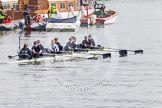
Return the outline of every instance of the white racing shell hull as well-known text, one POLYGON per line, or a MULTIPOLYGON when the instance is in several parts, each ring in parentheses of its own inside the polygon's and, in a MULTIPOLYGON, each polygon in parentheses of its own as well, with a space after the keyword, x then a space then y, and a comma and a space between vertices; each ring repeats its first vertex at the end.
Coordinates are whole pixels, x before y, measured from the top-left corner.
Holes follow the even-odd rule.
POLYGON ((21 60, 8 62, 5 64, 22 64, 31 63, 38 62, 53 61, 69 61, 74 60, 78 59, 76 60, 89 59, 94 59, 98 56, 105 54, 110 54, 109 52, 105 51, 104 52, 100 51, 99 52, 95 51, 94 52, 92 51, 90 52, 86 53, 88 52, 77 53, 67 54, 58 54, 52 55, 54 54, 48 54, 50 55, 39 58, 35 58, 28 60, 21 60))

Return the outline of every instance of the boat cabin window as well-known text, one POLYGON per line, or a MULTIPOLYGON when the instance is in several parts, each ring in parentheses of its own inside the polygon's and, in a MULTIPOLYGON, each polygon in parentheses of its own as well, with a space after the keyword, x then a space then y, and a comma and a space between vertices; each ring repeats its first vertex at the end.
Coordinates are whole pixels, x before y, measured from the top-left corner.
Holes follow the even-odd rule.
POLYGON ((52 1, 51 6, 55 6, 57 9, 56 5, 56 4, 57 3, 53 2, 52 1))
POLYGON ((14 8, 12 9, 17 9, 18 7, 18 3, 13 3, 12 7, 14 8))
POLYGON ((10 5, 8 4, 3 4, 3 9, 10 9, 10 5))
POLYGON ((65 3, 64 2, 60 2, 60 8, 63 9, 65 8, 65 3))
POLYGON ((88 4, 88 0, 82 0, 82 5, 84 6, 88 4))
POLYGON ((69 8, 70 6, 74 7, 73 4, 73 2, 69 2, 69 8))
POLYGON ((77 1, 76 4, 77 7, 80 7, 80 1, 77 1))

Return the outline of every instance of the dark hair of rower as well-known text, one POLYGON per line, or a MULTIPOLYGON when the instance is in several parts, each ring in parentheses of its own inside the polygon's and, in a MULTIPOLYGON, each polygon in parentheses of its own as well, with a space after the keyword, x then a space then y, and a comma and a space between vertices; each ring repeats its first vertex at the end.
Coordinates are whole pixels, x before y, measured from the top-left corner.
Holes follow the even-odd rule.
POLYGON ((39 42, 35 41, 34 42, 33 44, 37 44, 39 42))
POLYGON ((74 36, 70 37, 75 41, 76 41, 76 37, 74 36))
POLYGON ((90 34, 89 33, 88 38, 92 38, 92 35, 90 34))
POLYGON ((84 35, 84 39, 87 39, 89 37, 85 36, 84 35))
POLYGON ((28 44, 24 44, 23 48, 28 48, 28 44))
POLYGON ((58 41, 58 38, 54 38, 55 41, 58 41))

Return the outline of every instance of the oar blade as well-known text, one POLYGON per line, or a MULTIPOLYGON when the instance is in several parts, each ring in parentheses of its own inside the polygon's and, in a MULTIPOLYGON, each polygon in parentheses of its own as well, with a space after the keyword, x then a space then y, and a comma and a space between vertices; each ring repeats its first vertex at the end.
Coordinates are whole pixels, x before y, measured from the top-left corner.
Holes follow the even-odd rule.
POLYGON ((135 54, 143 54, 143 50, 135 50, 135 52, 134 50, 135 54))
POLYGON ((14 58, 10 55, 8 55, 8 58, 11 58, 9 59, 14 58))
POLYGON ((119 53, 119 57, 123 57, 127 56, 128 53, 127 50, 120 50, 119 53))
POLYGON ((106 54, 102 54, 103 58, 103 59, 110 58, 111 58, 111 53, 104 53, 106 54))

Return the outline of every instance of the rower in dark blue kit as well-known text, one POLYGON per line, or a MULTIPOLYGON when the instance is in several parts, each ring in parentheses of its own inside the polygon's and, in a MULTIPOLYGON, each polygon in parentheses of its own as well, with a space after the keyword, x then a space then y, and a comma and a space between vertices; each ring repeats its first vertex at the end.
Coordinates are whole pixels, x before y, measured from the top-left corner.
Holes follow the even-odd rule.
POLYGON ((57 44, 57 45, 59 49, 59 51, 62 51, 63 49, 63 47, 58 40, 58 38, 54 38, 55 44, 57 44))
POLYGON ((44 47, 41 43, 40 40, 37 40, 38 46, 42 51, 43 53, 45 49, 44 47))
POLYGON ((24 45, 19 54, 19 58, 22 59, 32 59, 32 55, 31 51, 28 47, 28 44, 24 44, 24 45))
POLYGON ((82 42, 82 48, 90 48, 90 42, 87 36, 85 36, 83 41, 82 42))
POLYGON ((88 37, 89 43, 90 41, 90 46, 93 47, 96 45, 94 39, 93 39, 91 34, 89 34, 88 37))
POLYGON ((32 47, 32 51, 33 57, 38 58, 41 56, 43 56, 42 51, 42 50, 39 46, 38 42, 36 41, 34 41, 34 46, 32 47))

